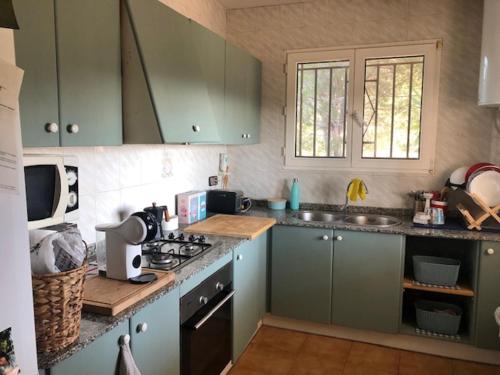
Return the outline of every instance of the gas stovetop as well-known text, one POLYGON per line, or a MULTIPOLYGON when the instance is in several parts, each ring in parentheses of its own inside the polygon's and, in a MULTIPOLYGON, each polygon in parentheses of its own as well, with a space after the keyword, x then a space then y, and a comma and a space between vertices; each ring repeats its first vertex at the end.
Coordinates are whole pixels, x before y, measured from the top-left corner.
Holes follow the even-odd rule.
POLYGON ((172 232, 165 238, 151 241, 142 245, 142 267, 163 270, 175 270, 185 265, 192 260, 200 255, 213 245, 206 242, 206 237, 202 235, 190 235, 186 237, 182 232, 172 232))

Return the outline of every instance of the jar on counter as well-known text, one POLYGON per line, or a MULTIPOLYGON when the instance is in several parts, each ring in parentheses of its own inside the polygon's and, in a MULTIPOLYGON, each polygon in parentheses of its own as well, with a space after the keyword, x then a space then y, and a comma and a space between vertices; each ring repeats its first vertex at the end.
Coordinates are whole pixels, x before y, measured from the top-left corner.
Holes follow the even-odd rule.
POLYGON ((434 225, 444 225, 448 206, 448 202, 445 201, 431 200, 431 223, 434 225))

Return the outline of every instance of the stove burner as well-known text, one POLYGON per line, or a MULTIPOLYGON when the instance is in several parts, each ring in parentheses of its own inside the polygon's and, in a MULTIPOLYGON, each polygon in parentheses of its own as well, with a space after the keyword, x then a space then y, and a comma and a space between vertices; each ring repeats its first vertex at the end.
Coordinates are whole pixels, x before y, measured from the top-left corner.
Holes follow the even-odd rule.
POLYGON ((151 258, 151 264, 155 266, 158 266, 154 268, 171 269, 175 267, 180 264, 180 259, 179 259, 175 257, 171 254, 161 253, 157 254, 154 254, 151 258))

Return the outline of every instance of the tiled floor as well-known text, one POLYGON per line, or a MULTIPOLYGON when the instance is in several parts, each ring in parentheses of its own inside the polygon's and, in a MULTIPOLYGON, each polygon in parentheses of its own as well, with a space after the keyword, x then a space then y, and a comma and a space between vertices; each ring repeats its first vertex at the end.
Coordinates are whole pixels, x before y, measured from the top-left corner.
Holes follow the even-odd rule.
POLYGON ((352 375, 390 375, 395 374, 412 375, 500 375, 500 367, 491 366, 405 351, 387 348, 379 346, 361 343, 263 326, 247 349, 231 371, 230 375, 352 375))

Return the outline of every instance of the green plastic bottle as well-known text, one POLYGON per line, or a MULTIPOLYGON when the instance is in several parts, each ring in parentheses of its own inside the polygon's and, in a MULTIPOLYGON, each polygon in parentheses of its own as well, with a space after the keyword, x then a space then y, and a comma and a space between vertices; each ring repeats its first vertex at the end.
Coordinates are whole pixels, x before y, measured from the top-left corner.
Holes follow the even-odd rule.
POLYGON ((293 211, 299 210, 300 202, 300 189, 298 181, 298 178, 294 178, 292 183, 290 195, 290 206, 291 210, 295 210, 293 211))

